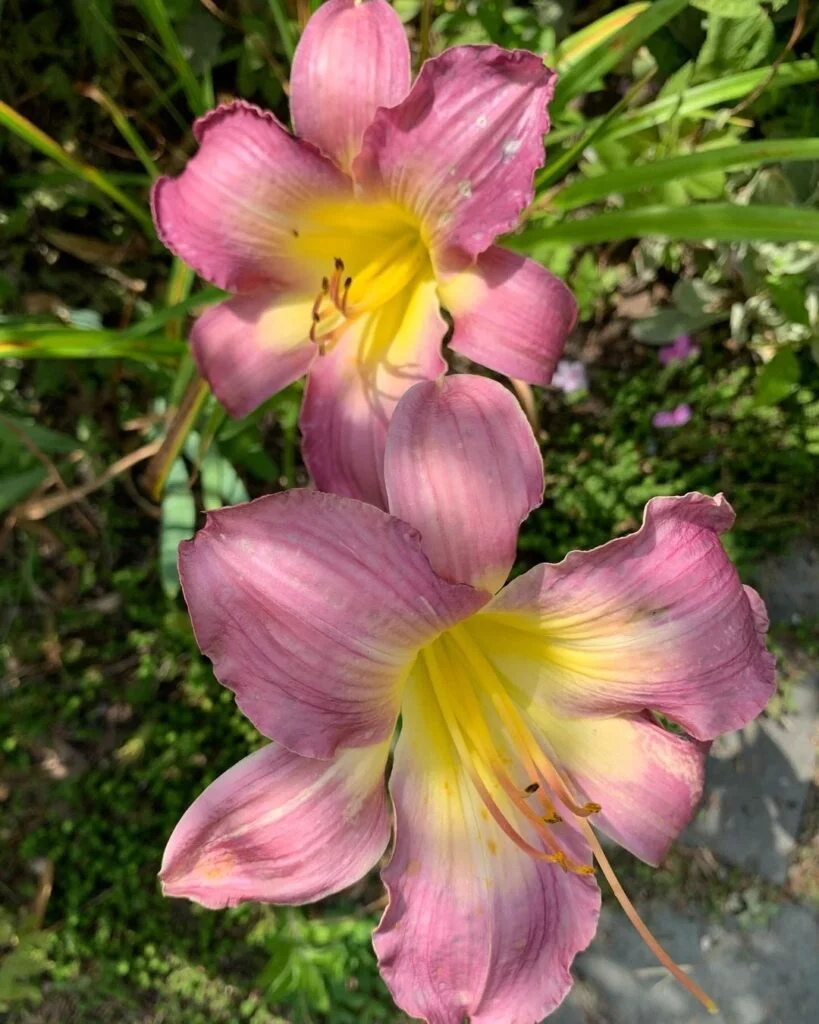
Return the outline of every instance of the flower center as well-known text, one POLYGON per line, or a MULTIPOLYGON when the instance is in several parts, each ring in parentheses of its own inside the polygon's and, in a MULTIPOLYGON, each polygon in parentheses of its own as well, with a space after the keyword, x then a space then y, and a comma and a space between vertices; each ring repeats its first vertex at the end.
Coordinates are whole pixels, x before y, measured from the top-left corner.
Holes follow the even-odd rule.
POLYGON ((579 874, 594 874, 593 867, 573 862, 562 849, 551 827, 562 822, 565 812, 582 819, 601 810, 599 803, 580 803, 574 800, 564 779, 544 753, 492 667, 465 625, 451 628, 421 652, 443 716, 462 764, 489 813, 506 835, 521 849, 532 857, 556 863, 566 870, 579 874), (543 845, 540 850, 522 835, 517 822, 524 820, 543 845))
POLYGON ((562 823, 565 812, 575 817, 577 830, 583 835, 620 904, 635 929, 663 966, 712 1013, 717 1013, 716 1004, 667 954, 642 920, 616 876, 588 819, 602 808, 595 802, 580 803, 573 797, 571 784, 547 757, 493 667, 474 638, 467 622, 444 633, 419 653, 460 762, 495 823, 523 851, 534 858, 554 863, 566 871, 582 875, 594 875, 594 867, 572 861, 562 848, 553 827, 562 823), (532 837, 540 842, 540 848, 532 843, 532 837))
POLYGON ((292 254, 309 289, 311 282, 316 290, 309 327, 310 337, 323 353, 344 325, 389 303, 422 277, 432 273, 427 249, 422 239, 419 224, 413 217, 391 202, 366 202, 350 199, 342 201, 320 201, 303 210, 292 243, 292 254))

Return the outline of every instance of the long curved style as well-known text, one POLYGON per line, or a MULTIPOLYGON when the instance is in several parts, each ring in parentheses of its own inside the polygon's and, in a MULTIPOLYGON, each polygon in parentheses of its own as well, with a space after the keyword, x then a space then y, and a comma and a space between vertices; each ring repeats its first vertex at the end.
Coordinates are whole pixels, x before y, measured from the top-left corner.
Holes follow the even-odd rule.
MULTIPOLYGON (((741 583, 719 539, 734 520, 726 499, 696 493, 650 500, 639 531, 505 582, 514 560, 519 525, 542 498, 544 472, 537 444, 513 395, 489 379, 463 375, 414 384, 399 402, 386 434, 383 487, 389 511, 342 496, 298 489, 209 514, 205 528, 180 550, 181 579, 198 643, 249 719, 272 743, 239 763, 205 790, 180 820, 166 848, 160 876, 165 893, 221 908, 245 900, 302 903, 339 891, 378 863, 394 830, 394 848, 383 874, 390 900, 374 939, 383 977, 400 1008, 433 1024, 534 1024, 559 1005, 571 985, 571 961, 596 933, 600 898, 592 860, 613 878, 595 833, 607 834, 648 864, 657 864, 690 818, 700 796, 709 741, 757 716, 774 690, 774 660, 765 647, 767 619, 761 599, 741 583), (391 817, 383 773, 400 716, 390 781, 391 817), (659 715, 680 727, 670 732, 659 715)), ((653 950, 663 954, 613 879, 614 890, 653 950)), ((713 1004, 670 963, 693 994, 713 1004)))

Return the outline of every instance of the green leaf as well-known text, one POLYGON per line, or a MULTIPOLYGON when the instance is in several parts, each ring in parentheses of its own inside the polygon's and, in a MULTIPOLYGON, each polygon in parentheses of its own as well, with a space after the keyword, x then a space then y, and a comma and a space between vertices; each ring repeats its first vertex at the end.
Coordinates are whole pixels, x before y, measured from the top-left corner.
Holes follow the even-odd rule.
POLYGON ((593 87, 599 79, 617 65, 621 59, 632 52, 686 7, 689 0, 656 0, 648 8, 575 62, 559 80, 550 108, 553 116, 562 111, 570 100, 593 87))
POLYGON ((780 350, 762 369, 757 378, 755 404, 759 406, 765 406, 777 404, 789 395, 798 385, 800 378, 800 364, 791 346, 780 350))
POLYGON ((819 242, 819 211, 789 207, 767 206, 741 206, 725 203, 704 203, 685 207, 656 206, 596 215, 583 219, 565 221, 545 226, 539 224, 525 229, 520 235, 507 237, 504 244, 519 251, 533 251, 538 245, 559 242, 578 244, 608 242, 650 236, 658 236, 681 241, 707 241, 728 242, 755 241, 785 242, 794 241, 819 242))
POLYGON ((806 303, 806 282, 802 276, 795 279, 791 278, 769 279, 768 287, 773 303, 790 322, 810 327, 810 319, 806 303))
POLYGON ((15 474, 3 474, 0 478, 0 512, 4 512, 31 493, 45 479, 47 472, 44 466, 37 466, 31 469, 15 474))
POLYGON ((209 511, 226 505, 230 506, 250 500, 244 484, 229 460, 222 455, 215 444, 211 444, 201 461, 200 469, 204 509, 209 511))
POLYGON ((176 597, 180 588, 177 565, 178 546, 184 540, 188 540, 193 536, 196 516, 196 509, 184 460, 180 457, 175 460, 167 477, 161 507, 161 514, 159 548, 159 572, 161 584, 164 592, 170 598, 176 597))
POLYGON ((775 33, 773 22, 762 10, 753 18, 736 21, 714 15, 709 17, 706 38, 697 60, 697 75, 701 78, 712 78, 721 73, 729 71, 739 71, 753 68, 767 57, 774 41, 775 33))
POLYGON ((694 333, 716 323, 729 319, 729 312, 715 313, 691 314, 678 309, 663 309, 649 316, 636 321, 632 324, 631 333, 636 340, 649 344, 654 344, 671 342, 681 334, 694 333))
POLYGON ((32 423, 9 413, 0 412, 0 440, 13 446, 26 448, 25 443, 20 439, 20 434, 24 434, 28 438, 43 452, 48 454, 73 452, 81 447, 80 442, 66 434, 32 423))
POLYGON ((723 18, 730 19, 741 19, 757 16, 761 11, 760 0, 690 0, 691 5, 710 14, 716 14, 723 18))
POLYGON ((819 138, 811 139, 786 139, 744 143, 740 145, 706 149, 637 166, 626 167, 584 180, 571 183, 552 198, 550 206, 562 210, 569 210, 616 195, 623 195, 643 189, 653 188, 664 182, 680 181, 703 173, 763 165, 767 163, 819 159, 819 138))

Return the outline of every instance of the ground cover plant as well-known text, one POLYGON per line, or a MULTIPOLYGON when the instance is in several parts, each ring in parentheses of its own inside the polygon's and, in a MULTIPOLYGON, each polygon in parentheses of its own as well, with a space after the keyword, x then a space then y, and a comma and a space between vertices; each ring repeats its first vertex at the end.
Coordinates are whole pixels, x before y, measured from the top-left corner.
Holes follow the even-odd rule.
MULTIPOLYGON (((210 510, 307 480, 297 443, 302 384, 291 385, 240 421, 231 419, 195 373, 186 345, 192 317, 224 297, 159 245, 147 208, 148 187, 160 173, 177 173, 194 149, 189 122, 220 100, 238 97, 275 109, 286 122, 290 64, 310 3, 167 1, 5 2, 0 4, 0 238, 0 382, 0 505, 3 515, 0 841, 10 853, 0 865, 0 1004, 18 1020, 401 1020, 378 977, 369 942, 384 899, 376 877, 305 911, 246 906, 216 915, 161 899, 155 879, 165 839, 196 793, 260 741, 196 650, 179 593, 175 550, 210 510)), ((569 283, 581 310, 555 387, 517 390, 539 433, 546 465, 546 502, 523 527, 517 571, 636 528, 644 503, 656 494, 727 491, 739 515, 730 551, 746 576, 795 536, 814 531, 819 430, 819 217, 818 14, 806 3, 657 0, 632 4, 397 3, 416 60, 455 44, 490 42, 540 53, 560 74, 535 203, 504 245, 536 258, 569 283)), ((674 889, 720 909, 751 883, 733 875, 725 890, 712 891, 680 853, 650 880, 639 866, 621 868, 634 889, 674 889)), ((448 352, 457 369, 470 367, 463 356, 448 352)))

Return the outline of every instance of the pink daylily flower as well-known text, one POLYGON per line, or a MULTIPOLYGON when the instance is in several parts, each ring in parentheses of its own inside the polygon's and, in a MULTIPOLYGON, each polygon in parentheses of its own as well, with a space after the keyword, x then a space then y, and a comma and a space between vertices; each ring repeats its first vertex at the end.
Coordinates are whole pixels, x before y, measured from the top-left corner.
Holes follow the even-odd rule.
POLYGON ((700 347, 695 345, 690 336, 686 334, 681 334, 670 344, 659 349, 658 358, 663 365, 668 365, 674 362, 684 362, 691 356, 700 353, 700 347))
POLYGON ((376 864, 390 840, 391 818, 383 778, 396 722, 402 717, 389 784, 396 841, 383 875, 390 901, 373 940, 383 976, 401 1009, 434 1024, 530 1024, 554 1010, 569 990, 571 960, 595 935, 600 899, 591 857, 613 878, 591 824, 650 864, 657 864, 691 816, 701 793, 708 741, 753 719, 774 692, 774 660, 765 648, 766 614, 758 594, 742 585, 718 538, 734 521, 727 501, 695 493, 649 501, 642 527, 634 534, 535 568, 503 585, 515 558, 518 526, 542 498, 543 472, 538 446, 516 401, 499 383, 469 375, 416 384, 400 401, 387 432, 384 474, 389 513, 350 498, 306 490, 291 491, 211 513, 204 529, 180 548, 180 573, 197 640, 244 713, 272 743, 237 764, 202 793, 177 824, 160 870, 164 893, 219 908, 250 900, 290 903, 319 899, 350 884, 376 864), (662 728, 655 711, 679 723, 686 736, 662 728))
POLYGON ((534 53, 491 46, 458 46, 425 63, 410 89, 410 55, 403 25, 386 0, 328 0, 309 21, 293 59, 290 101, 295 137, 271 114, 240 100, 210 112, 193 126, 200 148, 178 179, 161 178, 152 192, 154 217, 160 239, 204 278, 236 295, 199 317, 190 335, 193 353, 201 372, 231 415, 244 416, 271 395, 307 373, 307 387, 301 418, 304 459, 319 488, 385 505, 382 467, 387 424, 398 399, 413 383, 443 375, 444 306, 455 322, 451 348, 495 371, 535 384, 548 384, 577 312, 567 287, 537 263, 493 244, 496 237, 512 229, 533 195, 533 174, 542 162, 555 76, 534 53))
POLYGON ((686 425, 690 420, 692 416, 692 411, 690 405, 686 403, 681 403, 674 408, 675 409, 659 411, 652 416, 652 425, 656 428, 664 429, 678 427, 686 425))

